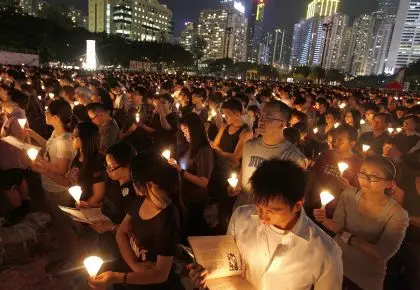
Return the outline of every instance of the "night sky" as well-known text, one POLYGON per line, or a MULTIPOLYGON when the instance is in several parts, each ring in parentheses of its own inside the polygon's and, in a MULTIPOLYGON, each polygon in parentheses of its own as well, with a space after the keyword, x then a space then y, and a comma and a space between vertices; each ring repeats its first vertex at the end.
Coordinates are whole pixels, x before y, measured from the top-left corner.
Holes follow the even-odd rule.
MULTIPOLYGON (((311 0, 266 0, 265 25, 265 30, 271 30, 277 27, 284 28, 290 31, 293 29, 293 24, 306 15, 306 6, 311 0)), ((161 4, 166 4, 173 12, 175 24, 175 35, 178 36, 182 30, 185 21, 197 21, 199 16, 199 11, 204 8, 216 7, 220 0, 160 0, 161 4)), ((356 16, 365 13, 372 12, 376 6, 377 0, 342 0, 341 7, 341 11, 349 15, 352 19, 356 16)), ((72 5, 87 11, 87 6, 88 0, 47 0, 48 2, 72 5)), ((249 2, 258 0, 244 0, 249 2)), ((248 4, 247 11, 250 9, 248 4)))

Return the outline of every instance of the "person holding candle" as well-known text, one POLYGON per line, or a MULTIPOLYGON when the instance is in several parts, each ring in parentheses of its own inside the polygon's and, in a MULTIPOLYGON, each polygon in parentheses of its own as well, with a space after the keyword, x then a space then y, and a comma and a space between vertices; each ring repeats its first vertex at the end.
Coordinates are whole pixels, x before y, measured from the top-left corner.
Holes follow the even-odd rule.
POLYGON ((131 169, 134 186, 137 194, 144 197, 135 202, 117 230, 116 239, 121 253, 126 265, 113 271, 108 271, 89 279, 89 283, 93 289, 106 289, 110 284, 137 285, 136 289, 168 289, 170 285, 174 286, 173 260, 180 234, 181 216, 182 207, 180 201, 178 182, 178 172, 159 156, 148 153, 141 153, 131 162, 131 169))
POLYGON ((356 129, 346 124, 340 126, 333 131, 333 150, 328 151, 320 155, 315 164, 310 171, 307 191, 305 199, 305 207, 310 217, 314 208, 318 208, 320 204, 319 193, 325 189, 335 196, 335 200, 327 207, 329 217, 332 217, 336 205, 340 198, 340 194, 346 187, 350 185, 355 187, 359 187, 357 176, 361 165, 362 161, 358 156, 353 153, 353 149, 356 143, 357 137, 356 129), (347 165, 347 169, 340 173, 339 166, 340 162, 347 165))
POLYGON ((367 157, 363 163, 358 176, 361 189, 349 188, 342 193, 332 220, 328 218, 325 209, 314 209, 314 217, 327 229, 335 233, 335 239, 343 251, 344 274, 346 278, 346 283, 350 289, 378 290, 383 289, 383 283, 386 271, 386 263, 398 250, 404 237, 408 224, 408 214, 398 203, 388 196, 387 192, 393 187, 393 183, 397 175, 397 168, 393 162, 381 156, 367 157))
POLYGON ((403 149, 407 152, 413 152, 420 147, 420 134, 417 130, 418 118, 416 115, 409 115, 404 118, 403 125, 403 131, 398 134, 393 138, 395 138, 401 141, 405 148, 403 149))
POLYGON ((363 145, 363 144, 371 146, 371 153, 381 155, 382 153, 382 148, 384 144, 387 140, 391 138, 387 131, 390 121, 388 113, 377 113, 373 119, 372 124, 372 132, 368 132, 361 135, 358 141, 359 147, 363 145))
POLYGON ((204 210, 210 199, 209 190, 210 182, 214 167, 215 155, 209 144, 203 122, 197 114, 191 113, 184 116, 180 121, 180 127, 188 144, 188 150, 177 159, 169 158, 168 163, 180 173, 182 180, 182 194, 183 202, 189 214, 186 233, 188 235, 203 235, 208 234, 208 227, 203 215, 204 210))
POLYGON ((206 124, 206 130, 210 141, 214 141, 220 128, 223 124, 224 120, 220 111, 220 106, 222 102, 223 98, 222 94, 220 92, 216 92, 216 93, 210 95, 208 100, 209 106, 209 114, 208 121, 206 124))
POLYGON ((207 122, 208 116, 208 111, 205 106, 205 104, 207 97, 207 93, 205 89, 201 88, 197 88, 193 91, 192 96, 192 103, 194 106, 192 112, 198 114, 203 123, 207 122))
POLYGON ((361 115, 360 111, 356 110, 349 110, 351 111, 347 111, 345 115, 345 123, 353 127, 359 132, 360 128, 361 124, 360 126, 361 115))
POLYGON ((375 114, 379 113, 379 108, 375 105, 373 104, 365 105, 364 122, 362 122, 360 130, 360 135, 361 135, 368 132, 372 132, 372 125, 375 114))
MULTIPOLYGON (((293 162, 274 159, 263 161, 252 175, 250 181, 254 195, 254 205, 243 206, 237 209, 231 218, 227 235, 233 235, 241 255, 245 269, 244 277, 257 289, 273 290, 282 289, 322 290, 327 289, 341 289, 343 270, 340 248, 332 239, 307 217, 303 208, 306 180, 304 171, 293 162)), ((188 266, 190 271, 189 275, 195 288, 205 289, 206 280, 206 270, 198 264, 192 264, 188 266)))

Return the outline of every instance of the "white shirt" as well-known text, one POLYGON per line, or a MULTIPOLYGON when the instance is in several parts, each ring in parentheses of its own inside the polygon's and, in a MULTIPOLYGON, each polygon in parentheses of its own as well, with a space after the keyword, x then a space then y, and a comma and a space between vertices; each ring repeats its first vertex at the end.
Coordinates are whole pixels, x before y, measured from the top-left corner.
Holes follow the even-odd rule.
POLYGON ((228 234, 233 235, 245 265, 245 278, 258 289, 265 290, 311 290, 313 285, 315 290, 338 290, 342 288, 343 268, 340 247, 324 232, 309 219, 303 210, 296 224, 291 231, 284 231, 262 224, 259 219, 255 205, 239 207, 233 215, 229 225, 228 234))

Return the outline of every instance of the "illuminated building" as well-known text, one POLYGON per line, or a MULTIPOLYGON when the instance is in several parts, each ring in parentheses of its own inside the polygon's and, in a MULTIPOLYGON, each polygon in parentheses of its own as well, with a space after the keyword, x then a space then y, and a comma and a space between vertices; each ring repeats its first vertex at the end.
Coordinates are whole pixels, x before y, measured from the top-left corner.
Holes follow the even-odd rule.
POLYGON ((257 57, 261 54, 259 51, 262 38, 265 5, 264 0, 253 0, 252 8, 249 20, 248 33, 247 40, 248 38, 247 57, 247 61, 254 63, 259 62, 259 57, 257 57))
POLYGON ((340 2, 340 0, 313 0, 308 6, 307 14, 306 19, 309 19, 317 16, 322 17, 330 16, 336 13, 337 13, 340 2))
POLYGON ((206 9, 201 11, 197 28, 197 33, 205 40, 207 45, 204 51, 204 55, 203 60, 211 60, 225 58, 230 58, 237 62, 245 61, 246 57, 246 42, 247 20, 245 16, 245 9, 241 1, 223 0, 218 8, 212 9, 206 9))
POLYGON ((331 24, 331 28, 328 35, 327 40, 324 58, 324 62, 323 67, 326 69, 337 69, 341 70, 342 57, 348 47, 346 47, 345 31, 348 26, 349 18, 347 15, 338 13, 332 16, 331 16, 329 20, 331 24))
POLYGON ((180 42, 183 47, 188 51, 191 51, 192 46, 194 41, 195 33, 195 27, 193 22, 186 22, 185 25, 185 29, 182 31, 181 36, 180 42))
POLYGON ((416 0, 401 0, 397 15, 388 57, 385 70, 386 73, 396 73, 399 69, 408 65, 420 59, 420 1, 416 0))
POLYGON ((172 31, 172 11, 165 5, 160 4, 157 0, 89 0, 89 31, 94 32, 105 32, 109 34, 118 34, 132 40, 147 41, 168 41, 172 31))

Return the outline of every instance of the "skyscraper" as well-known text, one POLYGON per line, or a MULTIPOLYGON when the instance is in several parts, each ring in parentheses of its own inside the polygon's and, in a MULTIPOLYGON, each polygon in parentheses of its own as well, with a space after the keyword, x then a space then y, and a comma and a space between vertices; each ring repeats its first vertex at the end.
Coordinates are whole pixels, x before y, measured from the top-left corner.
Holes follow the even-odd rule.
POLYGON ((260 55, 259 49, 262 40, 264 17, 265 4, 264 0, 252 0, 252 6, 250 15, 248 23, 249 23, 247 37, 248 42, 247 53, 247 61, 254 63, 259 62, 258 56, 260 55))
POLYGON ((204 56, 203 60, 219 59, 224 58, 230 58, 237 62, 245 61, 246 57, 246 42, 247 20, 245 16, 245 8, 241 2, 229 0, 223 0, 218 8, 212 9, 206 9, 201 11, 199 21, 197 28, 197 33, 206 40, 207 46, 204 50, 204 56))
POLYGON ((401 0, 400 3, 397 15, 391 43, 385 70, 388 73, 395 73, 398 69, 406 66, 420 59, 420 2, 417 0, 401 0))
POLYGON ((287 34, 285 29, 275 29, 274 36, 274 41, 271 56, 271 63, 272 65, 276 64, 283 67, 288 65, 288 59, 286 62, 287 46, 287 34))
POLYGON ((112 10, 115 4, 115 0, 89 0, 88 5, 88 30, 92 32, 101 33, 106 32, 104 33, 110 34, 111 32, 112 10))
POLYGON ((331 28, 328 34, 327 39, 326 48, 324 54, 324 62, 323 67, 326 69, 337 69, 341 70, 341 58, 343 54, 346 50, 344 34, 349 22, 349 18, 346 14, 337 13, 330 17, 331 28))
POLYGON ((182 31, 181 36, 180 42, 183 47, 188 51, 191 51, 191 48, 193 44, 195 35, 196 32, 195 27, 193 22, 186 22, 185 25, 185 29, 182 31))
POLYGON ((308 4, 307 14, 306 19, 309 19, 318 16, 322 17, 334 15, 338 10, 339 4, 340 4, 340 0, 313 0, 312 2, 308 4))

